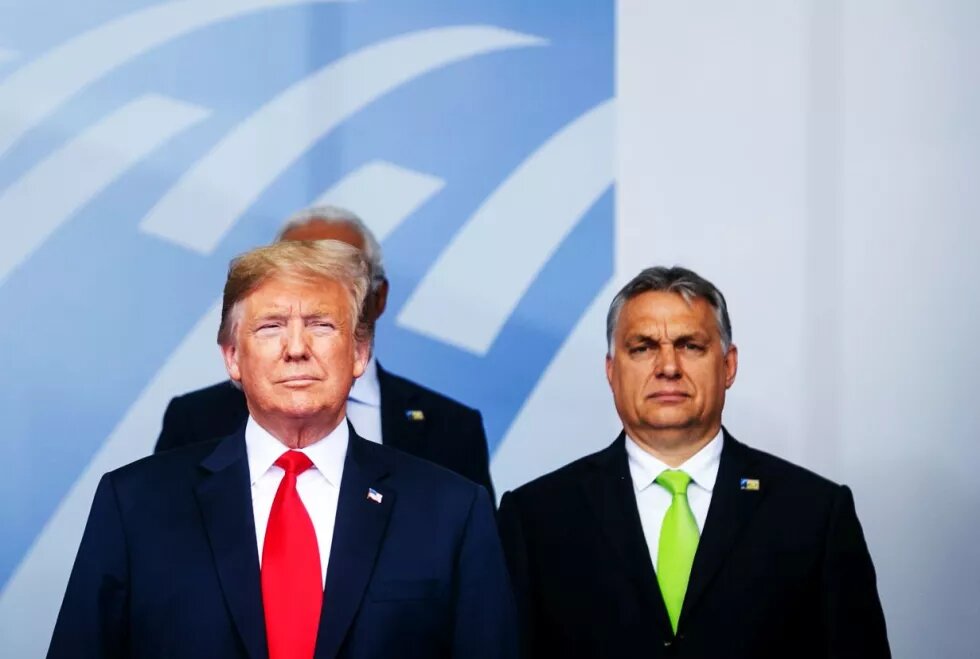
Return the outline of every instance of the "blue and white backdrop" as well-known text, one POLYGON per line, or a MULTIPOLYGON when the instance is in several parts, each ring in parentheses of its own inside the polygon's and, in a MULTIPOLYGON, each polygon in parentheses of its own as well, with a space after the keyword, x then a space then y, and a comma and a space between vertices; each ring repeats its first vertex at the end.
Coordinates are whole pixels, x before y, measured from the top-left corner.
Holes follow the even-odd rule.
POLYGON ((870 2, 848 7, 838 0, 763 1, 741 9, 726 3, 611 2, 240 0, 16 0, 0 4, 0 439, 4 465, 0 488, 0 657, 42 657, 97 479, 103 472, 149 453, 169 397, 224 378, 214 341, 220 289, 229 257, 271 239, 286 214, 317 201, 347 206, 363 215, 382 241, 392 286, 390 305, 379 329, 378 351, 386 365, 483 410, 497 485, 503 491, 607 443, 619 429, 603 377, 603 314, 615 287, 645 264, 682 262, 704 272, 728 293, 743 363, 725 418, 738 437, 852 484, 876 561, 896 656, 967 656, 978 645, 975 560, 979 418, 969 385, 980 365, 975 345, 978 230, 967 220, 980 208, 974 177, 980 163, 977 10, 965 2, 870 2))

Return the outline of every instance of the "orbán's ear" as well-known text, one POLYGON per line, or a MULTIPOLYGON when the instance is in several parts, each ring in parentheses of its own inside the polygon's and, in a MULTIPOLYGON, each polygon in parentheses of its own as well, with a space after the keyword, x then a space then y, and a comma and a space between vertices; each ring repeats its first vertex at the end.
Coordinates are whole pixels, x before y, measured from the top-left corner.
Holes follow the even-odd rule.
POLYGON ((732 386, 736 378, 738 362, 738 348, 733 343, 725 356, 725 366, 726 372, 725 385, 726 389, 732 386))

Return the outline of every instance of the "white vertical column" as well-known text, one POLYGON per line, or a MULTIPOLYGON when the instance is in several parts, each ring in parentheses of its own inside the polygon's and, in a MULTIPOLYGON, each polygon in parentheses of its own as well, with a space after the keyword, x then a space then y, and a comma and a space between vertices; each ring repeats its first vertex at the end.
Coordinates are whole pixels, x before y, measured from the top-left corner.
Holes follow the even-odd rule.
POLYGON ((977 329, 980 324, 980 276, 978 212, 980 208, 980 98, 976 82, 980 77, 980 7, 973 2, 873 1, 843 4, 841 61, 843 105, 841 162, 840 220, 843 231, 841 276, 846 324, 842 329, 840 477, 853 486, 858 511, 874 558, 893 652, 896 657, 966 657, 976 655, 980 640, 976 594, 980 589, 980 571, 977 567, 980 445, 980 418, 976 382, 980 366, 977 329))
POLYGON ((712 280, 727 295, 741 361, 738 379, 729 395, 724 421, 736 435, 757 446, 772 449, 792 459, 800 459, 805 403, 802 388, 806 349, 802 342, 806 312, 804 291, 807 214, 807 72, 808 3, 760 2, 751 9, 725 2, 622 2, 618 5, 619 158, 617 244, 620 282, 649 265, 686 265, 712 280))

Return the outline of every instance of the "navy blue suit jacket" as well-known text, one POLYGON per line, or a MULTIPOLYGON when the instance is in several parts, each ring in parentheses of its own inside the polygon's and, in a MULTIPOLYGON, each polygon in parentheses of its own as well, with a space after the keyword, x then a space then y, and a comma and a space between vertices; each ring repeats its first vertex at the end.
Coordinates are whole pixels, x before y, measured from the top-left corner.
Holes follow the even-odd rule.
MULTIPOLYGON (((381 414, 383 443, 449 469, 485 487, 495 502, 489 469, 487 440, 479 411, 383 369, 379 363, 378 376, 381 399, 381 414), (421 412, 421 418, 411 412, 421 412)), ((244 394, 228 380, 172 399, 165 412, 162 429, 155 448, 156 452, 227 436, 244 423, 248 413, 244 394)))
POLYGON ((638 657, 687 659, 888 659, 890 653, 874 570, 849 490, 785 461, 737 442, 726 430, 720 464, 705 524, 697 549, 676 635, 672 630, 641 524, 622 433, 610 446, 503 496, 498 519, 518 598, 529 657, 632 659, 638 657))
MULTIPOLYGON (((152 456, 106 474, 100 482, 50 645, 48 659, 159 658, 202 659, 267 658, 258 557, 243 428, 230 437, 152 456)), ((513 598, 495 526, 493 508, 485 490, 449 471, 396 450, 364 440, 352 433, 343 473, 315 657, 345 659, 439 657, 502 659, 517 656, 517 632, 513 598), (381 504, 367 498, 369 487, 382 494, 381 504)))

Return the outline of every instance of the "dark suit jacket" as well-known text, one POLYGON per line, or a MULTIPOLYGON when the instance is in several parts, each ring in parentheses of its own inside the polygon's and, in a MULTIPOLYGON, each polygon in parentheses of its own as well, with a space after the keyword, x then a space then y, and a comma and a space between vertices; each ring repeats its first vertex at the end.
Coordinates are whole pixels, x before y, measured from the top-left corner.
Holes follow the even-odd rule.
POLYGON ((801 468, 737 442, 726 431, 718 474, 675 637, 672 631, 643 534, 622 435, 609 447, 504 495, 498 517, 505 550, 514 580, 530 657, 595 658, 677 657, 732 659, 846 657, 873 659, 890 657, 874 571, 849 490, 801 468), (740 488, 741 478, 758 479, 758 491, 740 488))
MULTIPOLYGON (((51 642, 48 659, 143 658, 218 659, 267 657, 257 548, 243 428, 230 437, 152 456, 105 475, 99 485, 51 642)), ((344 467, 315 658, 509 658, 517 655, 517 624, 512 595, 487 493, 475 484, 433 464, 352 435, 344 467), (383 495, 381 504, 366 498, 369 487, 383 495)))
MULTIPOLYGON (((385 371, 379 364, 378 375, 381 397, 381 414, 383 443, 447 468, 485 487, 495 501, 489 470, 488 449, 481 415, 478 411, 408 380, 385 371), (425 419, 415 420, 408 413, 414 410, 422 411, 425 419)), ((163 426, 155 448, 155 453, 193 443, 224 437, 236 431, 244 422, 248 415, 244 394, 228 380, 175 398, 169 404, 164 415, 163 426)))

